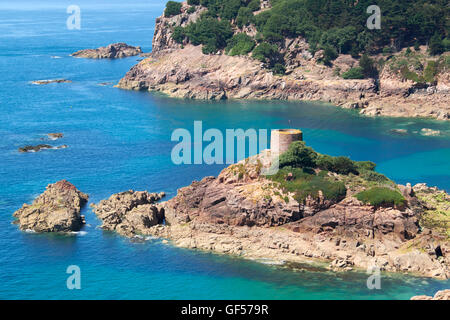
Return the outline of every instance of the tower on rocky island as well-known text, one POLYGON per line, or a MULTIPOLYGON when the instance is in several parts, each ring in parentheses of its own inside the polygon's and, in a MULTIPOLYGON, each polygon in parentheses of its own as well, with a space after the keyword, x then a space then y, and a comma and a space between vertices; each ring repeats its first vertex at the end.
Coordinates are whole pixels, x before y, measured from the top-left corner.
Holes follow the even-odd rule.
POLYGON ((270 147, 271 152, 279 154, 283 153, 288 150, 289 146, 296 141, 303 141, 303 134, 301 130, 295 129, 278 129, 271 131, 271 149, 270 147))

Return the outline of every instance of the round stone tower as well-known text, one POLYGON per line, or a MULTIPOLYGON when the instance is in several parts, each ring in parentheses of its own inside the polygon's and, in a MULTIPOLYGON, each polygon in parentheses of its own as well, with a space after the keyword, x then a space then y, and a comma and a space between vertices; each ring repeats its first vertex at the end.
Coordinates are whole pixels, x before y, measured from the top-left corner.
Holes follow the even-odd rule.
POLYGON ((271 152, 281 154, 288 150, 291 143, 295 141, 303 141, 303 134, 301 130, 295 129, 279 129, 277 130, 271 130, 271 152))

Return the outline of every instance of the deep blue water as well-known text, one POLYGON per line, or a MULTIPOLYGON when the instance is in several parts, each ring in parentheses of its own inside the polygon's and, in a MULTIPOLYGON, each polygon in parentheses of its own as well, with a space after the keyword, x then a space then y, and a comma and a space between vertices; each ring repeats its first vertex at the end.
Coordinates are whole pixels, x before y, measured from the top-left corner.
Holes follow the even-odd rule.
POLYGON ((366 275, 361 273, 294 272, 250 261, 175 248, 155 240, 144 243, 136 243, 96 228, 100 223, 89 208, 84 209, 87 225, 78 236, 42 235, 23 233, 12 223, 12 213, 25 202, 31 202, 49 184, 65 178, 90 195, 90 201, 96 202, 118 192, 130 189, 168 192, 168 197, 174 196, 177 189, 205 176, 218 174, 223 167, 202 165, 176 166, 171 162, 170 153, 175 143, 170 141, 171 132, 178 127, 191 129, 195 120, 202 120, 205 129, 297 127, 303 129, 306 142, 320 152, 335 155, 345 155, 357 160, 371 160, 378 163, 378 170, 398 182, 426 182, 450 191, 450 137, 423 137, 416 132, 423 128, 439 129, 450 134, 450 123, 427 120, 363 118, 353 112, 318 104, 278 102, 205 102, 177 100, 150 93, 124 91, 110 86, 98 86, 102 82, 117 82, 137 61, 137 57, 112 61, 71 58, 69 54, 80 49, 97 47, 120 41, 142 46, 145 51, 150 51, 155 18, 163 11, 164 2, 145 0, 122 5, 119 1, 77 1, 81 8, 82 30, 66 30, 66 8, 71 2, 53 0, 36 2, 4 1, 0 4, 0 230, 0 299, 95 299, 99 298, 116 299, 316 299, 407 299, 416 294, 431 294, 440 289, 449 287, 450 282, 399 275, 383 275, 381 291, 366 289, 366 275), (64 132, 63 140, 49 142, 56 145, 67 144, 69 148, 21 155, 16 148, 29 144, 38 144, 48 132, 64 132), (82 276, 82 290, 67 290, 65 269, 70 265, 80 265, 82 276), (66 78, 74 83, 39 86, 29 84, 32 80, 66 78), (395 127, 408 129, 409 135, 399 137, 388 132, 395 127))

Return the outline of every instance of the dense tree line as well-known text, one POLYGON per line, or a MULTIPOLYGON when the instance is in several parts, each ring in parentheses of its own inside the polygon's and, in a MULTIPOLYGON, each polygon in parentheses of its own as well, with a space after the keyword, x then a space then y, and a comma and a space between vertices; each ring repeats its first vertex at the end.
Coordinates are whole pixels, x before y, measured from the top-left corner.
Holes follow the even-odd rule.
MULTIPOLYGON (((450 49, 450 37, 448 33, 450 10, 447 0, 275 0, 271 0, 272 9, 253 14, 260 9, 260 0, 188 0, 189 5, 200 5, 209 8, 197 22, 175 32, 174 39, 181 43, 186 36, 192 44, 204 44, 204 53, 212 53, 225 48, 233 54, 247 54, 251 46, 254 57, 265 62, 272 68, 277 67, 281 73, 283 62, 278 52, 285 38, 306 37, 313 53, 320 49, 324 50, 323 63, 329 64, 340 54, 350 54, 358 58, 363 54, 372 54, 380 52, 393 52, 407 46, 429 45, 431 54, 440 54, 450 49), (366 25, 369 14, 366 9, 372 5, 378 5, 381 10, 381 29, 369 30, 366 25), (243 36, 232 39, 233 25, 240 28, 253 23, 259 32, 254 40, 243 36), (235 50, 232 46, 238 46, 235 50)), ((363 65, 351 71, 350 77, 371 77, 376 74, 372 66, 367 67, 368 60, 364 57, 363 65)), ((169 1, 166 14, 180 11, 173 1, 169 1)))

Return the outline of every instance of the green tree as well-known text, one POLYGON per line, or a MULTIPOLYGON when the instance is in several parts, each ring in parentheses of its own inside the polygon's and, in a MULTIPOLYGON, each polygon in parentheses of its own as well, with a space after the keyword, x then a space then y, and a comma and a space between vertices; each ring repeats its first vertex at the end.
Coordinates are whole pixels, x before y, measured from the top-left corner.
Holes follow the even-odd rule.
POLYGON ((281 59, 281 55, 280 54, 277 46, 273 44, 270 44, 266 42, 263 42, 260 44, 253 50, 252 57, 263 62, 269 66, 270 67, 274 67, 275 63, 279 63, 281 59))
POLYGON ((226 48, 226 50, 227 54, 231 56, 240 55, 246 55, 252 51, 255 46, 255 42, 251 37, 244 33, 238 33, 228 40, 228 44, 226 48))
POLYGON ((225 20, 220 21, 207 15, 202 15, 201 18, 194 23, 189 24, 185 29, 185 33, 191 43, 195 45, 203 44, 202 52, 206 54, 217 52, 218 50, 226 47, 228 39, 232 38, 233 32, 230 23, 225 20))
POLYGON ((363 74, 365 78, 376 78, 378 75, 378 71, 376 67, 375 66, 374 62, 367 54, 363 54, 359 62, 359 66, 360 66, 362 70, 362 74, 363 74))
POLYGON ((429 42, 429 51, 431 55, 438 55, 443 53, 444 52, 444 48, 442 40, 440 34, 436 32, 431 38, 429 42))
POLYGON ((252 10, 246 7, 241 7, 238 12, 238 14, 236 20, 236 24, 241 28, 253 22, 253 18, 254 16, 252 10))
POLYGON ((165 8, 164 15, 165 17, 169 17, 180 14, 181 13, 182 3, 173 1, 168 1, 165 8))
POLYGON ((174 41, 181 44, 185 38, 185 32, 183 27, 178 26, 176 27, 175 27, 172 34, 172 39, 173 37, 174 41))

